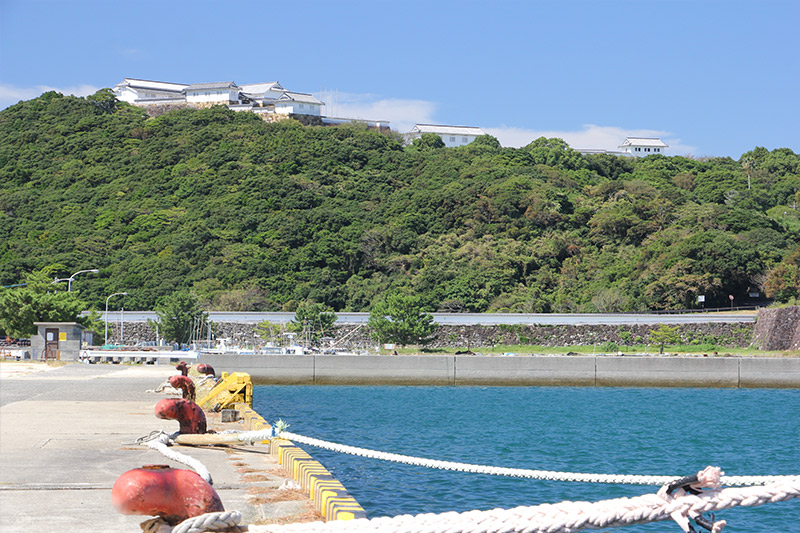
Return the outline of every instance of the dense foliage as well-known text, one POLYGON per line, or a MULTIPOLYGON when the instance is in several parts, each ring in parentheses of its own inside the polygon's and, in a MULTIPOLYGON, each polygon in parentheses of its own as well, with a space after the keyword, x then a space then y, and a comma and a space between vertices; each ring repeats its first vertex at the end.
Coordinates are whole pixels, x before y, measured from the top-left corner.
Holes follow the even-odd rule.
POLYGON ((86 303, 74 292, 68 292, 55 287, 48 268, 25 275, 19 286, 0 291, 0 332, 13 338, 26 338, 37 333, 36 322, 76 322, 91 330, 97 330, 97 316, 79 316, 86 307, 86 303))
POLYGON ((749 294, 770 289, 777 298, 796 298, 800 243, 800 157, 789 149, 753 149, 738 161, 728 158, 696 159, 655 155, 639 159, 602 155, 583 156, 558 139, 539 138, 521 149, 503 148, 489 135, 461 148, 445 148, 428 137, 406 147, 398 137, 357 126, 305 127, 291 120, 271 125, 254 115, 216 107, 205 110, 176 110, 150 119, 143 110, 115 101, 104 91, 86 99, 49 93, 0 111, 0 285, 18 284, 26 273, 54 264, 64 265, 62 276, 81 268, 100 268, 100 275, 77 278, 72 289, 100 309, 109 293, 127 291, 126 308, 151 310, 159 299, 177 291, 191 291, 205 308, 225 310, 295 310, 300 302, 313 301, 340 310, 367 310, 390 289, 418 293, 427 310, 548 312, 636 310, 695 307, 701 294, 707 307, 748 304, 749 294))

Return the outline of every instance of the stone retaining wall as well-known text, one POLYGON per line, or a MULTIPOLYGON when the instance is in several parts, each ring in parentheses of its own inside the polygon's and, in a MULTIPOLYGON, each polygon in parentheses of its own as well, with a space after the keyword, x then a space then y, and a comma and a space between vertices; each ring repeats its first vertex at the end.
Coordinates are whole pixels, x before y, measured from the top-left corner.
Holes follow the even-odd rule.
POLYGON ((759 311, 757 322, 753 334, 753 344, 765 350, 800 350, 800 306, 792 306, 787 308, 769 309, 763 309, 759 311))
MULTIPOLYGON (((515 325, 497 325, 493 326, 441 326, 429 348, 460 347, 472 349, 502 345, 529 345, 562 346, 597 345, 612 342, 621 347, 636 344, 653 344, 650 332, 660 327, 656 325, 542 325, 535 326, 515 325)), ((744 323, 731 324, 723 323, 679 325, 677 330, 683 344, 701 344, 732 348, 749 346, 753 337, 754 324, 744 323)), ((254 346, 265 344, 265 340, 255 336, 255 324, 229 323, 215 323, 216 338, 229 338, 231 345, 254 346)), ((156 341, 155 331, 146 323, 126 323, 124 327, 124 339, 126 344, 156 341)), ((364 327, 348 338, 343 345, 361 348, 374 346, 375 342, 370 339, 368 328, 364 327)), ((353 325, 344 325, 334 328, 333 337, 340 338, 350 333, 359 326, 353 325)), ((118 325, 109 323, 109 342, 120 343, 118 325)))

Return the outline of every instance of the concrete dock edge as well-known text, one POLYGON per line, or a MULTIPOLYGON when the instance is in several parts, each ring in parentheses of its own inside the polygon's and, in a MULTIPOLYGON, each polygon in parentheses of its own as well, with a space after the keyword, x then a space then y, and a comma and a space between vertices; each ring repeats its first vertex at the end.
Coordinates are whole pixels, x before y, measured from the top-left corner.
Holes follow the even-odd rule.
POLYGON ((235 369, 250 374, 255 384, 310 384, 471 385, 584 386, 726 387, 761 388, 800 388, 800 358, 669 356, 464 356, 454 355, 382 356, 294 355, 282 356, 260 355, 203 355, 201 360, 216 367, 235 369))
MULTIPOLYGON (((359 518, 366 518, 367 514, 341 483, 320 463, 303 450, 287 439, 273 439, 270 443, 270 453, 292 476, 309 495, 316 509, 328 520, 349 520, 359 518)), ((248 430, 260 430, 272 427, 259 414, 246 404, 240 403, 235 405, 248 430)))

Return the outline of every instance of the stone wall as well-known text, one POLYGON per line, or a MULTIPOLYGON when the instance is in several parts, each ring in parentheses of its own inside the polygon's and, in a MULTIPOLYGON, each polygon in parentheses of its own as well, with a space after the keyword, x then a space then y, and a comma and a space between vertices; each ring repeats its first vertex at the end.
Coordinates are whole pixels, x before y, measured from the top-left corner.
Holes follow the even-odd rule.
MULTIPOLYGON (((659 325, 643 325, 541 325, 527 326, 523 325, 509 326, 505 325, 489 326, 442 326, 431 347, 457 346, 472 347, 506 345, 529 345, 562 346, 592 345, 613 342, 620 346, 653 343, 649 331, 659 329, 659 325)), ((742 324, 710 323, 679 325, 677 331, 680 336, 682 344, 704 344, 728 347, 749 347, 752 335, 753 324, 742 324)))
POLYGON ((764 350, 800 350, 800 305, 775 309, 759 309, 756 325, 753 333, 753 344, 764 350))
MULTIPOLYGON (((599 345, 609 341, 621 346, 651 343, 650 330, 658 329, 658 325, 535 325, 531 326, 517 325, 497 325, 493 326, 441 326, 429 348, 460 347, 473 349, 501 345, 532 345, 557 346, 599 345)), ((722 347, 748 347, 752 342, 754 325, 746 323, 727 324, 723 323, 678 325, 681 343, 715 345, 722 347)), ((227 323, 215 323, 216 337, 230 339, 231 345, 246 346, 256 346, 265 342, 254 334, 255 324, 227 323)), ((126 323, 124 329, 125 344, 156 341, 155 332, 147 323, 126 323)), ((364 348, 376 344, 369 337, 368 327, 362 327, 340 345, 364 348)), ((334 328, 333 337, 340 338, 351 333, 358 325, 343 325, 334 328)), ((117 325, 109 323, 109 342, 119 343, 120 337, 117 325)))

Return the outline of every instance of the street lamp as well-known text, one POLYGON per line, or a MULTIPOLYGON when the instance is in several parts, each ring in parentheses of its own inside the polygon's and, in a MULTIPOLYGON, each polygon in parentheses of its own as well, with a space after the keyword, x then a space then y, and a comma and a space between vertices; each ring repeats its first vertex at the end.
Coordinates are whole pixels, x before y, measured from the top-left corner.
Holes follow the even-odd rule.
POLYGON ((83 273, 89 273, 87 272, 96 273, 100 271, 97 269, 90 269, 86 270, 81 270, 73 274, 67 278, 55 278, 52 284, 54 284, 63 281, 68 281, 68 292, 71 292, 71 283, 76 275, 83 273))
POLYGON ((68 292, 71 292, 71 283, 76 275, 78 274, 91 272, 92 273, 99 273, 99 269, 91 269, 87 270, 82 270, 75 273, 71 275, 68 279, 68 292))
POLYGON ((111 297, 118 295, 127 295, 127 292, 117 292, 119 293, 114 293, 107 297, 106 301, 105 310, 105 330, 104 345, 108 345, 108 304, 111 297))

